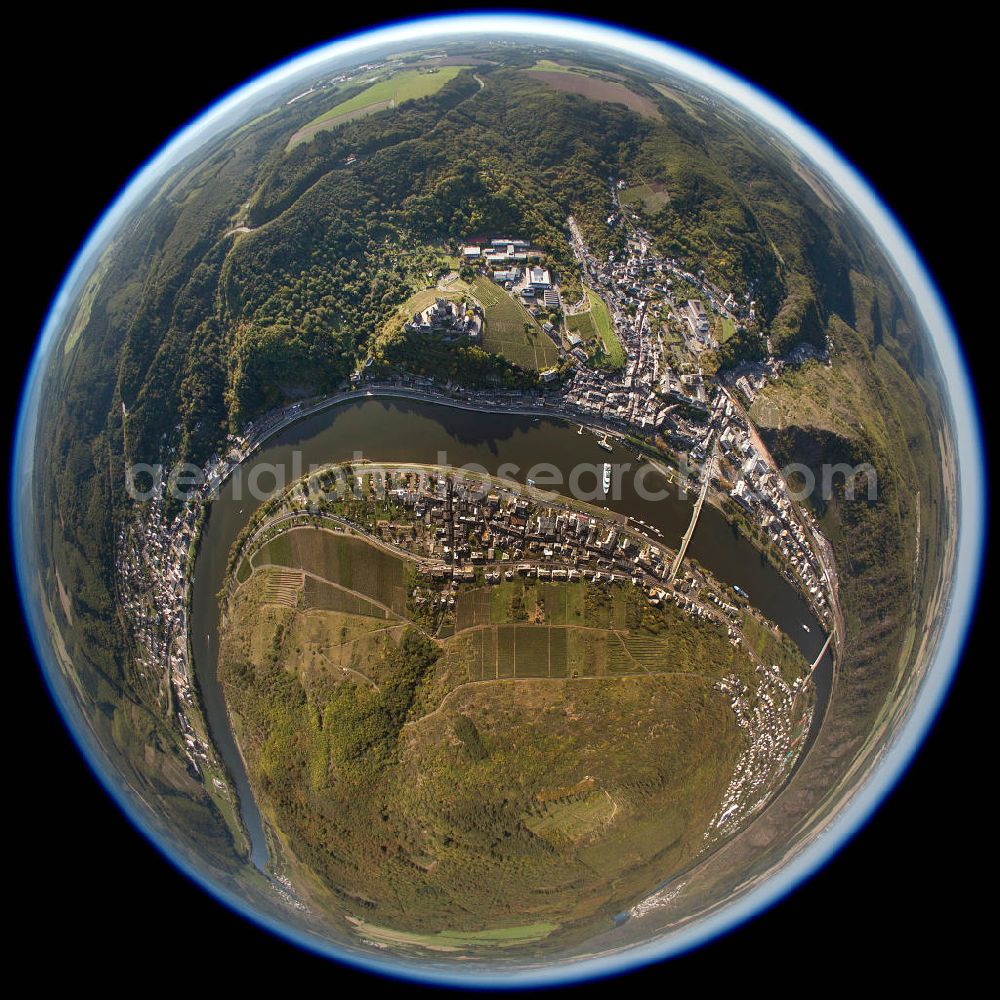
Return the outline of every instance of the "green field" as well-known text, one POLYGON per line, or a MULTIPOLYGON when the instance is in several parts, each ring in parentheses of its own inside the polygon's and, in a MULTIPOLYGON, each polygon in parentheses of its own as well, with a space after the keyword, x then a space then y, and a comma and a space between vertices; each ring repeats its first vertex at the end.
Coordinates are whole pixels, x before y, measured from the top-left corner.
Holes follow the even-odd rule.
POLYGON ((640 179, 638 183, 627 188, 621 192, 619 198, 623 205, 641 206, 642 210, 648 214, 654 214, 664 207, 669 201, 669 196, 664 186, 658 182, 650 182, 640 179))
POLYGON ((579 334, 584 341, 599 339, 601 344, 603 363, 606 367, 617 369, 624 367, 626 360, 626 355, 623 347, 615 332, 609 311, 602 297, 589 288, 584 288, 590 308, 585 312, 569 315, 566 320, 568 329, 579 334))
POLYGON ((544 923, 494 928, 478 931, 465 931, 443 930, 433 934, 414 934, 382 927, 362 921, 355 921, 358 932, 366 938, 387 945, 413 945, 434 952, 446 952, 475 950, 475 946, 510 947, 540 941, 557 928, 556 924, 544 923))
POLYGON ((585 343, 594 340, 598 335, 591 309, 587 311, 571 314, 566 317, 566 325, 568 331, 578 334, 585 343))
POLYGON ((540 370, 551 367, 558 362, 558 349, 553 341, 542 331, 540 326, 522 304, 489 279, 477 275, 471 286, 471 293, 485 308, 485 326, 482 338, 482 345, 486 350, 503 356, 516 365, 529 370, 540 370))
POLYGON ((558 847, 579 841, 598 830, 614 818, 618 805, 605 790, 572 795, 545 804, 540 815, 526 816, 525 823, 533 833, 558 847))
POLYGON ((688 97, 679 91, 657 82, 652 85, 656 90, 679 106, 689 115, 702 124, 706 121, 699 113, 697 109, 688 97))
POLYGON ((718 321, 717 338, 720 344, 726 342, 735 334, 736 326, 735 321, 729 317, 720 317, 718 321))
POLYGON ((444 66, 431 71, 417 69, 405 70, 378 81, 354 96, 337 104, 298 130, 289 141, 288 148, 312 138, 317 132, 332 128, 361 116, 397 106, 407 101, 433 95, 468 66, 444 66))

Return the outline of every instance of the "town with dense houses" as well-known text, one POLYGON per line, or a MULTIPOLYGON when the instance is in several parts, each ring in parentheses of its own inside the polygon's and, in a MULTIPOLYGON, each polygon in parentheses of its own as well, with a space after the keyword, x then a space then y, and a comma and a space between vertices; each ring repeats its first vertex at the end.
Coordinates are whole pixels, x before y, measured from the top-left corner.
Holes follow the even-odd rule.
POLYGON ((725 589, 700 572, 666 585, 676 555, 657 538, 658 528, 566 499, 556 502, 552 495, 501 480, 487 480, 440 468, 418 468, 364 462, 330 471, 334 483, 319 490, 320 500, 305 489, 260 525, 242 548, 247 551, 278 526, 283 530, 297 519, 324 518, 337 530, 349 530, 417 563, 425 583, 412 595, 418 603, 427 598, 452 607, 459 584, 497 584, 518 578, 545 581, 639 587, 653 607, 670 600, 692 616, 718 623, 736 644, 740 642, 738 606, 726 600, 725 589))
POLYGON ((813 708, 808 706, 798 720, 794 708, 796 695, 804 683, 799 678, 788 684, 776 666, 759 663, 755 668, 754 688, 732 674, 715 683, 716 689, 728 696, 738 725, 749 737, 748 745, 739 758, 732 778, 705 835, 705 841, 711 841, 732 831, 763 808, 785 772, 774 768, 775 759, 794 760, 801 749, 801 742, 794 737, 794 730, 807 731, 812 719, 813 708))
MULTIPOLYGON (((621 372, 592 366, 582 347, 568 334, 561 344, 573 364, 565 378, 546 394, 546 408, 576 417, 582 414, 596 418, 608 429, 641 438, 660 433, 687 463, 701 468, 702 478, 709 474, 708 456, 718 457, 711 468, 728 487, 727 496, 764 531, 780 553, 786 574, 796 578, 821 616, 827 618, 829 579, 808 537, 817 530, 793 504, 788 488, 757 438, 738 396, 749 406, 766 379, 780 373, 781 361, 742 366, 731 387, 690 364, 681 372, 665 362, 663 314, 683 334, 691 358, 716 345, 708 312, 735 326, 755 323, 755 303, 748 298, 743 304, 699 274, 684 269, 677 260, 656 255, 633 210, 618 203, 618 214, 607 221, 628 226, 627 253, 621 260, 598 261, 589 251, 573 218, 567 220, 572 243, 585 283, 598 289, 610 307, 616 333, 628 358, 621 372), (674 282, 700 291, 703 299, 675 298, 674 282), (656 307, 660 322, 650 316, 656 307)), ((525 240, 497 239, 484 246, 464 245, 462 255, 466 262, 483 262, 486 269, 502 263, 506 269, 492 274, 509 292, 534 302, 540 292, 553 298, 545 304, 561 307, 550 271, 537 266, 522 269, 512 265, 543 257, 525 240)), ((626 182, 612 180, 611 187, 616 196, 626 182)), ((555 382, 554 372, 542 372, 542 382, 555 382)), ((551 335, 552 325, 542 327, 551 335)))

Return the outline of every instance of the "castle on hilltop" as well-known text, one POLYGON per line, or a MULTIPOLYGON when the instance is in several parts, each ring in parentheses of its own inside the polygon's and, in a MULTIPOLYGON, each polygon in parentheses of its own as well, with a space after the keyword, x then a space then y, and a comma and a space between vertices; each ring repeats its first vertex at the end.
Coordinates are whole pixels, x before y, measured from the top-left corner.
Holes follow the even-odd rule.
POLYGON ((447 339, 455 339, 464 335, 474 340, 478 339, 482 330, 484 316, 482 310, 479 306, 465 304, 438 297, 432 305, 420 312, 416 312, 405 328, 410 332, 423 333, 436 332, 441 334, 447 339))

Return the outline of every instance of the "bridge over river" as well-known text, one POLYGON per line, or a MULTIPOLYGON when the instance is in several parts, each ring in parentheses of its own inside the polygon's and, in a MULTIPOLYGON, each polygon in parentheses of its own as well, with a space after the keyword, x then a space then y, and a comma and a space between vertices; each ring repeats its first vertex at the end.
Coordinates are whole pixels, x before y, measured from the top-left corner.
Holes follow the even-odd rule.
POLYGON ((687 549, 696 528, 715 468, 716 460, 716 452, 713 444, 713 452, 703 472, 703 481, 701 490, 693 509, 691 520, 684 534, 676 556, 672 564, 668 579, 669 584, 673 584, 685 557, 687 549))

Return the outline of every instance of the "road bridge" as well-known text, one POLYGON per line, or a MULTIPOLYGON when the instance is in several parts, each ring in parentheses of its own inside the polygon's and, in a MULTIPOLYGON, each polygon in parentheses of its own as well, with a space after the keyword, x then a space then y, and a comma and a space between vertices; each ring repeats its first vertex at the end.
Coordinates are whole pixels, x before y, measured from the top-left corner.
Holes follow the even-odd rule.
POLYGON ((832 630, 828 635, 826 641, 810 667, 810 674, 815 671, 822 660, 830 645, 830 644, 834 637, 834 633, 832 630))
POLYGON ((668 578, 669 583, 673 583, 685 557, 688 545, 694 533, 710 484, 716 462, 716 454, 713 445, 713 452, 703 472, 703 480, 702 487, 692 513, 692 517, 688 527, 682 538, 681 544, 672 565, 668 578))

